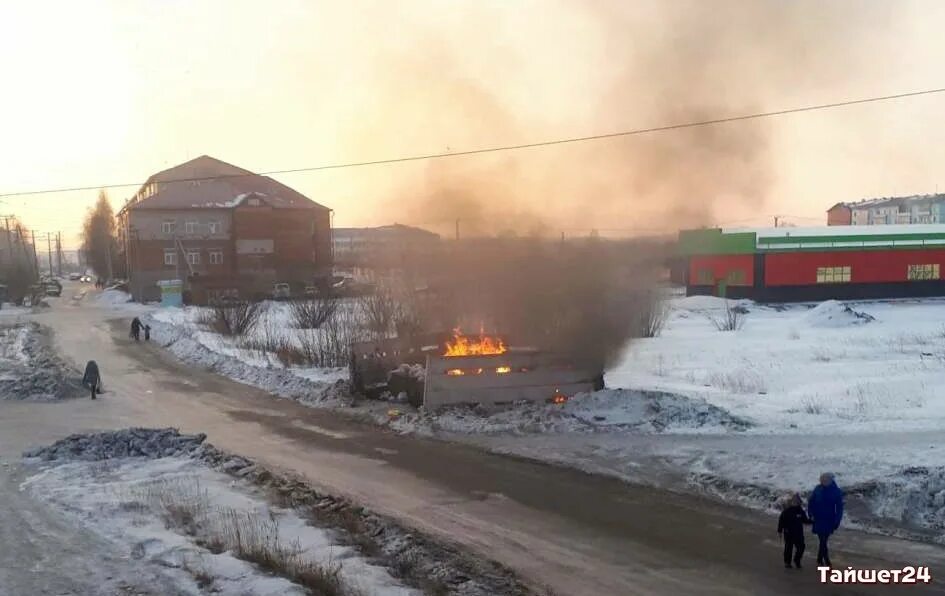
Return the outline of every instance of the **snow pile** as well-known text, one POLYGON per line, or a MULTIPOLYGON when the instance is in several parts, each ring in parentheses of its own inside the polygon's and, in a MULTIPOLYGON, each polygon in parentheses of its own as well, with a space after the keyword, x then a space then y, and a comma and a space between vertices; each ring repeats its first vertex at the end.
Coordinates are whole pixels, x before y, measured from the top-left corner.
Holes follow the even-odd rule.
POLYGON ((404 415, 389 421, 392 427, 402 432, 418 432, 424 434, 448 433, 467 434, 597 432, 701 432, 708 428, 726 430, 744 430, 750 423, 702 400, 659 392, 637 391, 618 389, 577 395, 563 404, 535 403, 523 403, 509 407, 459 406, 404 415))
POLYGON ((412 596, 421 594, 393 577, 394 569, 406 583, 422 588, 424 592, 458 596, 525 595, 532 594, 510 571, 497 564, 403 527, 393 520, 358 507, 344 499, 320 493, 300 479, 274 472, 248 459, 223 452, 204 442, 204 435, 182 435, 172 429, 135 429, 71 436, 50 446, 29 451, 24 456, 57 463, 29 479, 24 485, 34 495, 81 519, 89 528, 129 548, 133 556, 173 570, 186 570, 211 581, 214 594, 306 594, 284 579, 265 574, 228 552, 208 551, 199 540, 214 524, 208 513, 234 512, 231 517, 251 516, 277 526, 276 537, 300 548, 300 555, 327 568, 336 567, 353 592, 383 596, 412 596), (166 519, 180 504, 199 517, 190 519, 186 531, 175 533, 166 519), (264 501, 260 494, 276 495, 288 508, 274 507, 264 501))
POLYGON ((154 458, 167 457, 183 457, 195 454, 206 439, 206 435, 202 434, 191 435, 181 434, 174 428, 161 429, 131 428, 122 430, 105 432, 94 434, 73 434, 49 446, 42 447, 25 453, 24 457, 40 458, 45 461, 66 460, 94 461, 117 458, 138 457, 154 458))
POLYGON ((199 309, 164 309, 143 317, 143 322, 152 326, 150 339, 168 350, 181 360, 238 381, 270 392, 279 396, 303 402, 310 405, 345 405, 351 401, 347 381, 346 369, 286 368, 259 354, 238 348, 230 344, 220 335, 199 329, 196 320, 199 315, 199 309))
POLYGON ((96 301, 101 305, 106 306, 116 306, 132 302, 132 297, 129 293, 116 289, 106 289, 96 297, 96 301))
POLYGON ((818 305, 805 314, 803 318, 806 324, 811 327, 830 328, 845 327, 864 324, 874 321, 875 317, 867 313, 857 311, 847 305, 835 300, 828 300, 818 305))
POLYGON ((872 513, 879 518, 891 520, 904 527, 931 531, 933 536, 940 542, 945 543, 945 467, 941 466, 931 467, 916 466, 906 468, 896 473, 847 488, 848 495, 864 499, 867 503, 872 513))
POLYGON ((81 396, 85 394, 81 384, 81 376, 60 358, 50 344, 48 333, 36 323, 8 327, 0 327, 0 399, 35 400, 54 400, 81 396))

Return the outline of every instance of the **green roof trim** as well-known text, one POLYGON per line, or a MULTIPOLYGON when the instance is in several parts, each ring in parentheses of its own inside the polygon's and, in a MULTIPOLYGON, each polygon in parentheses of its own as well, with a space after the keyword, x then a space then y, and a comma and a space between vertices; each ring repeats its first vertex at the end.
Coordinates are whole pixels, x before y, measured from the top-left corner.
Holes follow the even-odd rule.
POLYGON ((678 252, 682 255, 710 255, 733 254, 751 254, 756 252, 756 234, 752 232, 731 233, 723 234, 721 229, 702 229, 698 230, 683 230, 679 232, 678 252))
MULTIPOLYGON (((874 244, 880 242, 887 242, 891 245, 896 242, 906 242, 912 245, 929 240, 945 241, 945 233, 903 234, 842 235, 820 236, 783 236, 758 238, 758 247, 774 245, 793 244, 837 244, 850 245, 854 243, 867 243, 874 244)), ((931 244, 939 244, 942 242, 935 242, 931 244)))

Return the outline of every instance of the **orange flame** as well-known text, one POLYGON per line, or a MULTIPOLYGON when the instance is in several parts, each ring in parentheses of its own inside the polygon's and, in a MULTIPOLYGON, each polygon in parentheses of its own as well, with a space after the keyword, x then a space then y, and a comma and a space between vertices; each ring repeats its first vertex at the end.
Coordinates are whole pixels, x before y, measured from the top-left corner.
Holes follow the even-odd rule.
POLYGON ((501 366, 497 367, 495 372, 498 374, 506 374, 511 372, 511 368, 508 366, 501 366))
POLYGON ((453 332, 453 341, 447 341, 444 356, 451 357, 464 356, 492 355, 505 353, 507 349, 503 341, 499 338, 488 336, 481 330, 478 338, 473 338, 463 335, 461 329, 457 328, 453 332))

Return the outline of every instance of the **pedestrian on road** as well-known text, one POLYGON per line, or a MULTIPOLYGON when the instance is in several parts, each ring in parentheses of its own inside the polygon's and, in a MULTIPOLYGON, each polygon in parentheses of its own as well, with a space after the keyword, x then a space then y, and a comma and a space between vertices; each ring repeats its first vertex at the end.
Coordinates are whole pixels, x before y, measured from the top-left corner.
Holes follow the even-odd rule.
POLYGON ((96 399, 96 395, 101 392, 101 379, 98 366, 94 359, 87 362, 82 383, 91 390, 91 399, 96 399))
POLYGON ((149 325, 144 325, 144 335, 145 341, 149 341, 150 339, 151 326, 149 325))
POLYGON ((785 568, 791 568, 792 558, 795 567, 800 569, 802 556, 805 550, 804 531, 804 524, 812 523, 803 509, 800 495, 796 493, 791 496, 779 518, 778 527, 778 533, 782 538, 784 545, 783 559, 785 568))
POLYGON ((136 341, 140 341, 140 333, 142 325, 141 321, 138 317, 134 317, 131 323, 130 337, 136 341))
POLYGON ((837 486, 833 473, 826 472, 820 475, 820 482, 814 489, 809 499, 808 506, 808 512, 813 521, 813 533, 818 536, 819 542, 817 564, 823 566, 832 567, 828 549, 828 539, 831 534, 838 529, 843 515, 843 491, 837 486))

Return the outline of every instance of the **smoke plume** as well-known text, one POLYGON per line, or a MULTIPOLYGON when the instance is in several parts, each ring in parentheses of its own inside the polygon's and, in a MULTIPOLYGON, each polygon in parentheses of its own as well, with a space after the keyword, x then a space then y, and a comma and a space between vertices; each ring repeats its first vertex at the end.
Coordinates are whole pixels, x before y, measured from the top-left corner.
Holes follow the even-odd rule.
MULTIPOLYGON (((594 2, 551 5, 571 18, 574 26, 532 45, 516 39, 520 31, 505 31, 487 3, 468 11, 465 22, 495 29, 495 45, 484 45, 434 30, 378 60, 372 112, 354 135, 357 144, 383 150, 406 146, 424 151, 439 152, 642 128, 749 113, 790 106, 793 91, 841 78, 854 61, 848 53, 853 32, 863 33, 863 23, 888 16, 883 5, 843 4, 725 1, 659 1, 647 2, 594 2), (523 82, 535 79, 534 96, 527 96, 523 82), (554 79, 556 62, 561 62, 560 80, 554 79)), ((386 187, 388 208, 375 219, 420 225, 453 236, 457 219, 463 236, 500 233, 585 235, 592 229, 657 233, 759 215, 775 178, 776 149, 769 120, 754 120, 510 152, 431 160, 386 187)))

